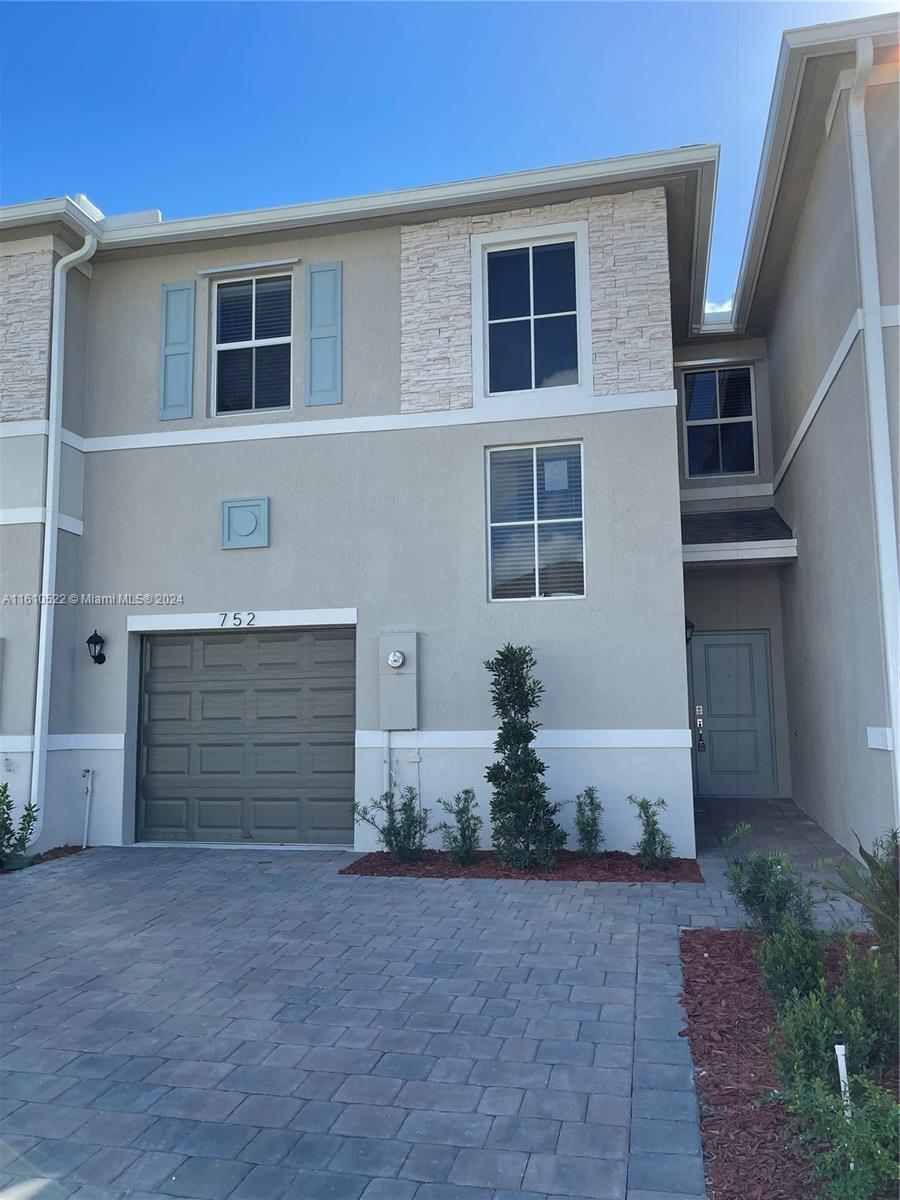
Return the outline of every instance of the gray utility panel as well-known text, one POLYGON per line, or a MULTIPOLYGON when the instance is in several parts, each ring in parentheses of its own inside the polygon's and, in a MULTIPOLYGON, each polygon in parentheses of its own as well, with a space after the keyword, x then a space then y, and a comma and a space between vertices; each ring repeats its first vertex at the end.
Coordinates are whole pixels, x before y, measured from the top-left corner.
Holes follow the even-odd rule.
POLYGON ((332 844, 353 844, 353 824, 355 709, 355 629, 330 627, 300 630, 274 630, 145 636, 142 647, 141 716, 138 792, 138 836, 140 840, 332 844))

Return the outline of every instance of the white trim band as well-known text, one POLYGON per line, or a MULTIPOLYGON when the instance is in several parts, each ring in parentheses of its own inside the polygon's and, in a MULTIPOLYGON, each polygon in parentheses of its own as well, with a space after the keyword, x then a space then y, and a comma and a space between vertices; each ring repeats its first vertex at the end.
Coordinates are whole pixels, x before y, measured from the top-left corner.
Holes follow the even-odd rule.
POLYGON ((126 627, 128 632, 201 631, 209 630, 250 631, 269 628, 355 625, 357 621, 357 608, 340 608, 333 609, 275 610, 267 611, 245 610, 238 611, 149 615, 138 614, 127 616, 126 627), (234 624, 228 619, 236 615, 242 618, 240 625, 234 624), (245 619, 252 616, 252 620, 245 619))
POLYGON ((752 541, 683 545, 683 563, 762 561, 763 560, 782 561, 798 558, 797 539, 774 539, 762 541, 752 541))
POLYGON ((892 751, 894 748, 892 732, 889 727, 867 727, 867 748, 886 751, 892 751))
MULTIPOLYGON (((540 749, 690 749, 692 742, 692 735, 689 729, 586 729, 574 730, 538 729, 534 745, 540 749)), ((492 750, 497 736, 497 730, 430 731, 426 730, 391 732, 391 746, 393 750, 416 749, 469 749, 492 750)), ((356 749, 372 749, 383 750, 385 734, 383 730, 356 730, 356 749)))
MULTIPOLYGON (((125 733, 73 733, 71 734, 48 734, 47 751, 58 751, 123 750, 125 745, 125 733)), ((9 735, 0 737, 0 753, 32 753, 34 740, 32 735, 9 735)))
POLYGON ((532 400, 530 396, 527 408, 523 410, 521 398, 516 396, 490 398, 469 409, 330 419, 324 419, 231 426, 208 426, 184 430, 83 438, 75 442, 76 434, 66 443, 88 452, 225 443, 343 434, 407 431, 453 426, 589 415, 649 408, 674 407, 678 396, 673 388, 658 391, 552 400, 544 397, 532 400))
MULTIPOLYGON (((0 525, 45 524, 47 520, 47 513, 45 509, 39 506, 31 507, 0 509, 0 525)), ((83 536, 83 522, 79 519, 60 512, 57 516, 57 524, 59 529, 79 536, 83 536)))

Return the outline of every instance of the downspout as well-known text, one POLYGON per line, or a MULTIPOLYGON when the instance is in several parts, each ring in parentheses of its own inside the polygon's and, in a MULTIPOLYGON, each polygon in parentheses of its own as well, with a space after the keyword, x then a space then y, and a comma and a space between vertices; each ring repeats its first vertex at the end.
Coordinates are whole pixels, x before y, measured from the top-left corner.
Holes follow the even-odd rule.
POLYGON ((886 666, 895 824, 900 824, 900 608, 900 568, 898 562, 887 388, 884 355, 874 206, 865 113, 865 96, 873 66, 873 41, 867 36, 856 41, 856 63, 848 104, 850 154, 860 281, 871 459, 872 465, 877 557, 886 666))
POLYGON ((33 837, 38 840, 43 827, 53 641, 55 608, 47 599, 52 597, 56 589, 60 480, 61 438, 67 277, 70 269, 89 259, 97 249, 97 237, 88 234, 82 247, 57 261, 54 270, 51 320, 48 439, 44 505, 44 532, 41 583, 41 592, 44 602, 39 604, 39 626, 30 799, 40 807, 33 837))

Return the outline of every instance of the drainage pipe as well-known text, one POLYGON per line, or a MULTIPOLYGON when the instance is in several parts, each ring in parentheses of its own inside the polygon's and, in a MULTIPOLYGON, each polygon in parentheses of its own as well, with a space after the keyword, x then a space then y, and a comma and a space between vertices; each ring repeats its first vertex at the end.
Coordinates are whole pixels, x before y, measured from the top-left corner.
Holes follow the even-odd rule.
POLYGON ((86 849, 88 845, 88 841, 92 801, 93 777, 93 769, 87 768, 82 769, 82 777, 85 781, 84 794, 85 800, 84 823, 82 849, 86 849))
POLYGON ((44 526, 39 623, 30 798, 40 808, 33 840, 39 839, 43 827, 49 720, 51 672, 55 608, 50 601, 56 589, 60 480, 61 441, 67 276, 70 269, 91 258, 97 247, 97 237, 88 234, 81 248, 60 259, 54 267, 51 324, 49 398, 46 476, 44 502, 44 526))
POLYGON ((873 41, 867 36, 856 41, 856 62, 848 105, 850 155, 861 294, 870 449, 872 468, 876 541, 886 671, 894 809, 894 825, 900 824, 900 635, 900 568, 898 560, 891 445, 883 339, 874 205, 865 112, 865 97, 873 67, 873 41))

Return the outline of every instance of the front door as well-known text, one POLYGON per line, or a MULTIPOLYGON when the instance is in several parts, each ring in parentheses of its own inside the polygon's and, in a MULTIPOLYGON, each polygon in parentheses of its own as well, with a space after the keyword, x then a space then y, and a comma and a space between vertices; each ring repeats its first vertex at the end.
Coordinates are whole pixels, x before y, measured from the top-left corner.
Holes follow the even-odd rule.
POLYGON ((691 718, 697 794, 703 796, 774 796, 776 788, 768 631, 703 633, 696 631, 689 644, 692 680, 692 709, 691 718), (698 728, 698 716, 702 721, 702 728, 698 728))

